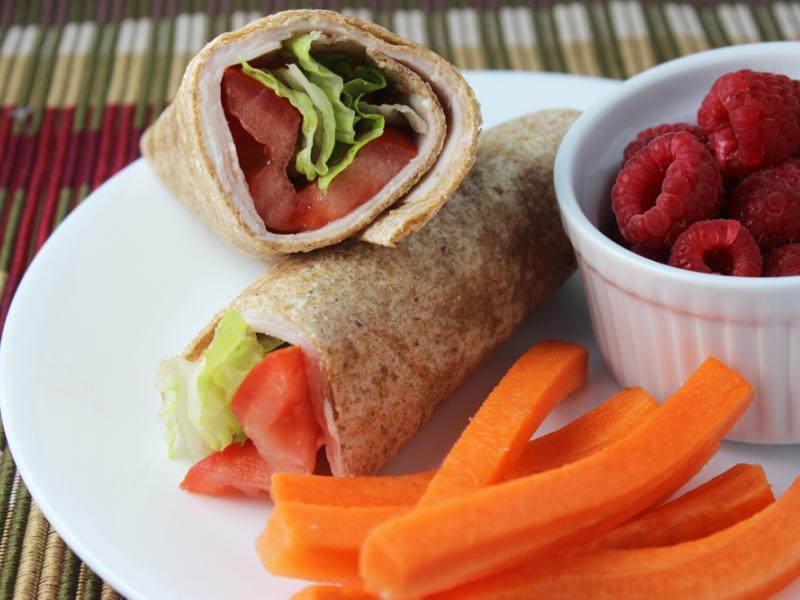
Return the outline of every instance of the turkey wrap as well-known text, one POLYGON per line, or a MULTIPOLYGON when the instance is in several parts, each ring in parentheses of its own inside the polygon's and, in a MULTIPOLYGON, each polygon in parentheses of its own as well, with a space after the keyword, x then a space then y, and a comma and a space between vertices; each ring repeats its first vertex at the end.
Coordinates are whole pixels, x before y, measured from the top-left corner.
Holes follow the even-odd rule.
POLYGON ((378 245, 391 246, 423 225, 437 213, 472 166, 481 122, 479 107, 470 87, 452 65, 426 48, 402 38, 374 24, 326 10, 294 10, 273 14, 211 40, 189 63, 173 102, 144 134, 141 146, 144 155, 165 185, 221 238, 249 254, 266 258, 328 246, 353 236, 378 245))
MULTIPOLYGON (((430 416, 436 405, 453 393, 519 325, 525 316, 563 282, 574 268, 574 254, 561 226, 552 183, 553 162, 559 142, 576 116, 574 111, 553 110, 535 113, 487 130, 482 137, 475 166, 449 201, 426 227, 406 237, 392 249, 353 239, 333 247, 285 258, 239 295, 202 330, 179 360, 188 365, 199 363, 215 337, 224 314, 237 313, 253 333, 303 350, 310 408, 318 431, 318 442, 308 450, 312 458, 319 444, 324 444, 333 475, 370 475, 388 462, 430 416)), ((279 462, 276 457, 264 456, 268 464, 279 462)), ((314 467, 307 462, 300 472, 314 467)))

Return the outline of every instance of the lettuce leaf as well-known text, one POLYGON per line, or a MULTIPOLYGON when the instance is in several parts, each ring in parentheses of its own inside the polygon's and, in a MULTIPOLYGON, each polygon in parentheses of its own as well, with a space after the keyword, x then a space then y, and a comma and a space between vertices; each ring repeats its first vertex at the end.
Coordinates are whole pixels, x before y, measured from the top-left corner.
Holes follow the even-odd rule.
MULTIPOLYGON (((345 104, 340 97, 344 84, 343 78, 331 70, 311 56, 311 45, 313 41, 319 38, 320 32, 314 32, 285 41, 285 46, 297 60, 299 66, 307 76, 309 80, 323 90, 330 102, 334 112, 336 127, 335 140, 351 144, 355 142, 355 130, 356 114, 352 107, 345 104)), ((337 53, 346 60, 350 61, 348 56, 343 53, 337 53)))
POLYGON ((318 116, 311 99, 306 93, 296 91, 285 85, 272 74, 262 70, 251 67, 246 61, 242 61, 242 72, 253 78, 266 87, 272 90, 278 96, 287 99, 302 115, 301 134, 301 144, 295 158, 295 167, 298 172, 305 176, 308 181, 312 181, 318 176, 312 157, 312 152, 318 124, 318 116))
POLYGON ((221 450, 234 441, 240 442, 246 439, 244 432, 229 407, 233 394, 247 374, 263 357, 265 353, 255 334, 247 325, 236 309, 227 309, 217 326, 214 337, 204 353, 205 363, 198 377, 197 389, 200 402, 190 407, 189 416, 199 436, 214 450, 221 450))
POLYGON ((329 171, 325 176, 320 177, 318 184, 321 190, 325 191, 332 180, 352 163, 358 151, 369 142, 383 135, 386 120, 382 114, 362 111, 364 104, 361 100, 364 95, 384 88, 388 84, 382 72, 378 68, 361 65, 351 72, 351 78, 343 87, 343 96, 347 104, 354 107, 359 123, 359 136, 347 150, 343 156, 329 171))
POLYGON ((242 62, 243 72, 252 77, 292 103, 301 113, 303 124, 301 131, 302 139, 295 163, 296 170, 311 181, 318 177, 319 188, 325 192, 333 179, 351 164, 362 147, 383 134, 386 122, 383 114, 362 101, 364 96, 387 87, 387 79, 379 68, 367 65, 352 66, 352 57, 346 53, 334 51, 320 52, 314 57, 311 53, 312 43, 321 36, 318 31, 284 41, 283 54, 296 61, 271 73, 250 67, 246 62, 242 62))
POLYGON ((320 125, 315 132, 314 143, 317 154, 314 167, 318 175, 325 175, 328 171, 328 162, 333 152, 336 141, 336 120, 333 107, 325 92, 318 86, 310 81, 299 67, 295 64, 289 64, 286 68, 277 70, 278 74, 283 81, 294 90, 300 93, 305 92, 311 100, 316 111, 320 125))
POLYGON ((387 81, 380 69, 366 65, 358 65, 352 72, 350 77, 343 87, 343 93, 349 98, 351 103, 355 104, 355 100, 363 95, 383 89, 387 86, 387 81))
POLYGON ((379 137, 383 134, 385 125, 385 118, 379 114, 364 113, 358 107, 361 96, 358 96, 355 102, 356 111, 361 121, 361 132, 354 144, 349 147, 343 157, 334 165, 329 170, 327 174, 319 178, 318 184, 320 189, 325 191, 335 177, 347 168, 353 161, 358 151, 369 142, 379 137))
POLYGON ((181 357, 161 361, 156 377, 155 386, 161 393, 162 405, 159 415, 166 428, 165 437, 170 458, 186 457, 194 462, 211 453, 211 449, 196 432, 189 417, 190 396, 197 393, 195 384, 201 366, 197 364, 193 364, 181 357))
POLYGON ((230 409, 232 397, 244 378, 268 351, 235 309, 228 309, 223 315, 215 331, 214 337, 199 361, 192 363, 180 357, 162 361, 156 377, 156 386, 162 395, 161 418, 167 429, 165 435, 171 459, 183 454, 195 462, 214 451, 225 449, 230 443, 244 441, 245 433, 230 409))

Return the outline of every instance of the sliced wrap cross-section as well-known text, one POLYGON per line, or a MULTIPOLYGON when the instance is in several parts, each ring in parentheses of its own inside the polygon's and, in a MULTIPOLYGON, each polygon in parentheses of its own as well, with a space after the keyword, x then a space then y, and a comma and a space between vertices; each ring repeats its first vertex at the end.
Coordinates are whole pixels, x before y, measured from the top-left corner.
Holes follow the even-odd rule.
MULTIPOLYGON (((313 250, 355 236, 375 244, 391 246, 429 221, 448 199, 472 165, 480 127, 480 112, 473 92, 455 68, 433 52, 368 22, 325 10, 296 10, 274 14, 212 40, 189 63, 174 101, 143 135, 142 152, 170 190, 220 237, 249 254, 264 257, 313 250), (412 158, 403 160, 386 183, 364 183, 371 191, 344 214, 336 211, 334 219, 308 219, 296 230, 268 227, 253 198, 254 180, 242 167, 233 130, 242 131, 224 105, 221 91, 226 70, 243 68, 250 75, 260 67, 282 73, 282 85, 297 88, 309 83, 296 64, 286 65, 286 54, 302 36, 312 36, 311 58, 326 62, 324 54, 351 57, 354 67, 364 66, 379 70, 388 84, 377 101, 369 89, 348 101, 353 105, 346 109, 333 98, 333 108, 342 111, 355 110, 363 134, 370 119, 384 120, 388 129, 402 128, 417 148, 412 158)), ((312 161, 325 172, 330 147, 322 145, 296 164, 310 170, 312 161)), ((357 151, 363 154, 359 178, 351 175, 346 189, 351 190, 376 170, 364 166, 368 146, 357 151)), ((298 187, 305 182, 292 161, 288 168, 301 199, 317 196, 298 187)), ((285 176, 274 185, 255 185, 267 195, 277 187, 288 188, 285 176)), ((262 132, 286 135, 283 117, 280 126, 259 128, 262 132)), ((330 187, 343 186, 347 168, 334 178, 330 187)), ((318 131, 314 138, 317 143, 324 142, 318 131)), ((304 121, 302 129, 313 124, 304 121)))

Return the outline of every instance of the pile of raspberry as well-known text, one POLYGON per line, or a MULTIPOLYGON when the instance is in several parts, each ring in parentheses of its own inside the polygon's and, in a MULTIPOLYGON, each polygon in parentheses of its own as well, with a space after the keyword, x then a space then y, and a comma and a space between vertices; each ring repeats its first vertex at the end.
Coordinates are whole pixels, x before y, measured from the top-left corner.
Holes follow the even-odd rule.
POLYGON ((625 149, 623 166, 612 190, 612 208, 621 234, 630 249, 650 259, 692 271, 749 277, 800 275, 800 81, 778 74, 741 70, 720 76, 703 100, 697 114, 697 125, 685 123, 665 124, 643 130, 625 149))

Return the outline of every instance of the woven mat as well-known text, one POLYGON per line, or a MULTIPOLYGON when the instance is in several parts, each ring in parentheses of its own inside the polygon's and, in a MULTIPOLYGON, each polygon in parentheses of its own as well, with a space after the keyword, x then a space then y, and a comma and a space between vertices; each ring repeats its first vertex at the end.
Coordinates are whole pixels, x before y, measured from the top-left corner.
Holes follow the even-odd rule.
MULTIPOLYGON (((138 143, 142 131, 172 98, 188 59, 210 38, 270 12, 304 6, 296 2, 166 0, 138 1, 0 0, 0 329, 12 297, 32 257, 67 214, 108 177, 139 156, 138 143)), ((800 39, 800 2, 717 3, 713 2, 525 2, 411 0, 339 1, 317 2, 314 7, 341 10, 378 23, 431 47, 461 68, 555 71, 624 78, 665 60, 713 47, 764 40, 800 39)), ((0 598, 112 599, 120 597, 86 567, 44 519, 19 476, 0 427, 0 598)))

